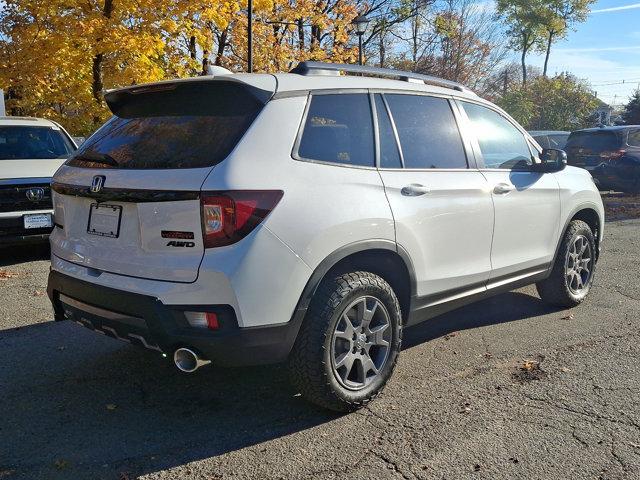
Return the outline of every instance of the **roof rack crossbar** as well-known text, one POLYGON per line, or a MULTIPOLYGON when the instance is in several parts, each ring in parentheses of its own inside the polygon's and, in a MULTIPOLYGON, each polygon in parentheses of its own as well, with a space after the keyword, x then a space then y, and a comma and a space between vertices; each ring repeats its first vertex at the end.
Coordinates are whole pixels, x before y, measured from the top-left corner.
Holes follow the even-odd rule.
POLYGON ((448 88, 463 92, 473 93, 471 89, 459 83, 437 77, 399 70, 369 66, 308 61, 301 62, 289 72, 302 75, 325 74, 333 74, 334 72, 355 73, 397 78, 403 81, 409 81, 416 80, 424 82, 426 84, 448 88))

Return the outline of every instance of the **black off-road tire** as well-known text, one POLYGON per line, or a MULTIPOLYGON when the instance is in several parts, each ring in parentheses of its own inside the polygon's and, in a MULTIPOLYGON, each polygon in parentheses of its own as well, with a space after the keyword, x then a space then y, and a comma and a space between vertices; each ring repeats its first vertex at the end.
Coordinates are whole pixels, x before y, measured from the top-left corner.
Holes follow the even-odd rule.
POLYGON ((585 299, 589 292, 595 275, 597 253, 594 234, 588 224, 580 220, 573 220, 569 225, 566 230, 561 244, 550 276, 546 279, 537 283, 536 288, 542 300, 549 304, 564 308, 569 308, 577 306, 585 299), (580 235, 584 236, 588 242, 592 253, 593 259, 591 266, 591 274, 585 288, 578 294, 574 293, 569 287, 567 280, 565 271, 570 247, 580 235))
POLYGON ((393 372, 401 346, 402 334, 402 316, 398 300, 390 285, 382 278, 370 272, 358 271, 341 274, 324 279, 314 295, 289 358, 288 366, 291 383, 306 400, 320 407, 339 412, 347 412, 356 410, 364 406, 380 393, 393 372), (331 355, 331 344, 333 332, 343 312, 350 303, 362 296, 374 297, 386 307, 389 317, 392 337, 389 343, 389 353, 381 370, 371 384, 359 390, 351 390, 341 385, 333 371, 331 355))

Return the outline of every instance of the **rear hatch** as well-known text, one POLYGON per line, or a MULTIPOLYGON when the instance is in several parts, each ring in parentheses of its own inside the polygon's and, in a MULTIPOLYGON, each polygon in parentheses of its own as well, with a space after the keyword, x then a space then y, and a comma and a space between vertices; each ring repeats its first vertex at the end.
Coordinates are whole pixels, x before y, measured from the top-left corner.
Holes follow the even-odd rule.
POLYGON ((192 282, 197 279, 198 269, 204 253, 200 199, 201 186, 214 167, 227 157, 250 126, 272 93, 243 83, 212 78, 201 81, 187 81, 136 87, 108 93, 106 99, 114 116, 84 143, 57 173, 53 183, 56 227, 51 238, 53 254, 71 262, 95 269, 135 277, 178 282, 192 282))
POLYGON ((570 135, 565 148, 568 158, 568 164, 579 167, 585 168, 589 170, 593 169, 610 157, 611 153, 617 151, 621 146, 620 138, 614 131, 591 131, 587 130, 574 132, 570 135))

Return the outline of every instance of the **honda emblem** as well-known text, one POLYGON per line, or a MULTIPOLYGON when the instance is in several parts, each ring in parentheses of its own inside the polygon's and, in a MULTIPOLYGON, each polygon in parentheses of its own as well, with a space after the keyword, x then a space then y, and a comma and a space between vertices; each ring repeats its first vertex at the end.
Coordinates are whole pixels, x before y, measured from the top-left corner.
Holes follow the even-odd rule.
POLYGON ((93 193, 99 193, 102 189, 104 185, 105 180, 105 176, 99 175, 95 175, 97 176, 94 176, 90 187, 90 191, 93 193))

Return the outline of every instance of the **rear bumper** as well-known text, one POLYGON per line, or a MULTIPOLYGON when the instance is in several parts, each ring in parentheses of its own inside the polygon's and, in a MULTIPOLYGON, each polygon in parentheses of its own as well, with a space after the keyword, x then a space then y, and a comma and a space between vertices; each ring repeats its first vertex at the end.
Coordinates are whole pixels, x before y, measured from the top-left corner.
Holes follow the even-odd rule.
POLYGON ((47 292, 53 304, 56 320, 70 319, 98 332, 169 354, 179 347, 189 347, 216 364, 226 366, 239 366, 277 363, 285 360, 292 348, 303 316, 297 314, 289 323, 273 326, 242 328, 238 326, 234 309, 228 305, 205 305, 193 306, 165 305, 158 298, 97 285, 51 270, 49 276, 47 292), (196 310, 217 311, 221 325, 220 330, 214 331, 189 326, 183 314, 184 310, 196 310))
POLYGON ((23 216, 27 214, 47 213, 54 214, 52 209, 42 210, 18 212, 0 212, 0 246, 14 245, 32 243, 40 243, 48 241, 49 235, 54 228, 47 228, 25 229, 24 226, 23 216))

